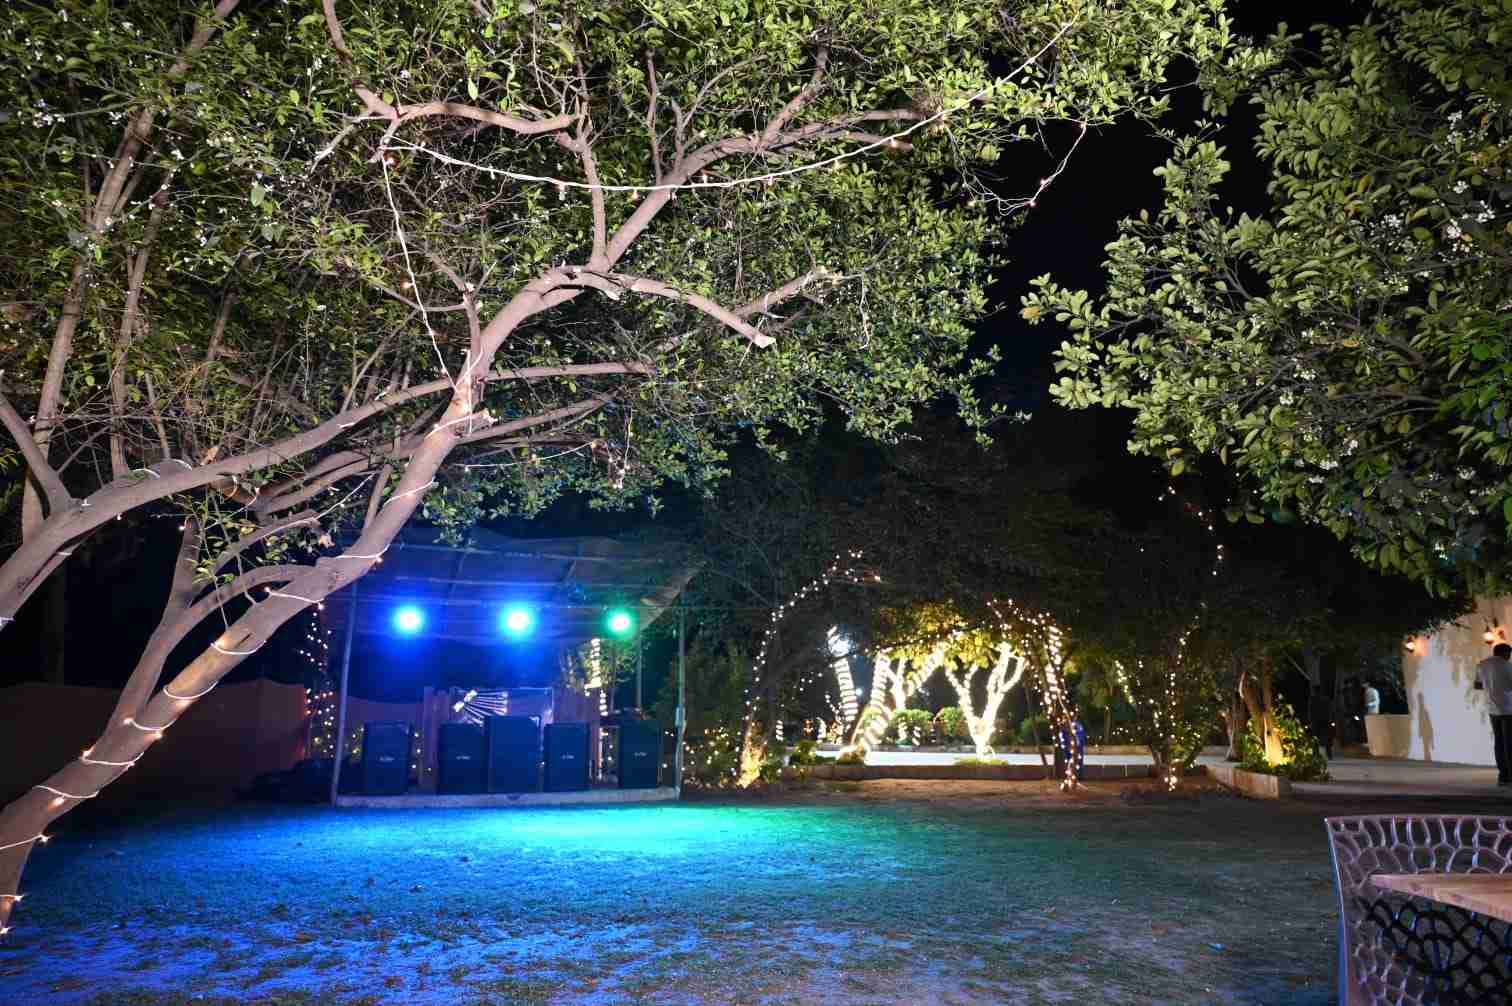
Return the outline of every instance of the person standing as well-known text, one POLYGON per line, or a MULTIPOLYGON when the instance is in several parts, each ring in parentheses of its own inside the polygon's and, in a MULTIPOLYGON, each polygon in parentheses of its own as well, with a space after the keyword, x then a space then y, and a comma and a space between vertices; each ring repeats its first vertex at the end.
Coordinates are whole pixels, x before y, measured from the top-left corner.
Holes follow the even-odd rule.
POLYGON ((1500 643, 1493 648, 1493 655, 1477 664, 1474 688, 1485 690, 1488 702, 1499 786, 1512 786, 1512 666, 1508 663, 1512 655, 1512 645, 1500 643))

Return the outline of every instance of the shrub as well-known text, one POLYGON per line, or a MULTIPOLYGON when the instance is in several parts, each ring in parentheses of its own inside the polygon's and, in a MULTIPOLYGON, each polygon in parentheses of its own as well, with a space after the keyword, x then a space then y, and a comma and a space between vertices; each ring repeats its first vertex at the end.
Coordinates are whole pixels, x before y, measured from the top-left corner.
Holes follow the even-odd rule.
POLYGON ((859 749, 854 748, 843 752, 835 759, 835 764, 840 765, 865 765, 865 753, 859 749))
POLYGON ((785 762, 784 755, 775 751, 766 755, 760 763, 758 770, 758 778, 764 783, 773 783, 780 779, 785 762))
POLYGON ((1051 739, 1051 731, 1048 719, 1042 714, 1037 714, 1031 717, 1027 717, 1018 725, 1017 742, 1024 745, 1032 745, 1036 743, 1036 726, 1038 729, 1038 738, 1045 743, 1049 743, 1051 739))
POLYGON ((788 760, 789 765, 800 767, 812 766, 818 764, 821 760, 817 753, 817 743, 812 740, 801 740, 791 750, 788 760))
POLYGON ((739 767, 739 753, 735 731, 719 729, 705 732, 697 739, 689 739, 685 764, 686 777, 702 786, 711 787, 729 786, 734 783, 739 767))
POLYGON ((974 756, 964 756, 956 759, 953 764, 960 766, 977 766, 996 765, 1000 763, 993 759, 985 758, 974 756))
POLYGON ((967 739, 969 734, 965 715, 958 706, 948 706, 941 709, 934 717, 934 722, 937 734, 941 739, 946 741, 967 739))
POLYGON ((916 743, 926 737, 933 721, 927 710, 915 709, 904 709, 897 713, 891 726, 904 743, 916 743))
POLYGON ((1289 780, 1302 782, 1325 781, 1329 778, 1326 759, 1320 746, 1295 715, 1288 703, 1277 703, 1272 711, 1280 737, 1284 762, 1273 766, 1266 758, 1263 741, 1256 721, 1252 720, 1240 740, 1240 768, 1247 771, 1280 776, 1289 780))

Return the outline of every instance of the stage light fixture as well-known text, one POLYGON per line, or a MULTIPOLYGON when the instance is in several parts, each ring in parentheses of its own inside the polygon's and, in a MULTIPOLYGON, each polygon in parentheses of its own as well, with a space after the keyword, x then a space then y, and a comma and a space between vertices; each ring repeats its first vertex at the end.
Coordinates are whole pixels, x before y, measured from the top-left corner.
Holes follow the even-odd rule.
POLYGON ((501 618, 501 624, 504 630, 510 634, 517 637, 526 635, 532 630, 535 620, 533 612, 528 608, 521 606, 511 606, 505 610, 501 618))
POLYGON ((612 634, 618 636, 626 636, 633 631, 635 622, 630 612, 624 609, 611 609, 607 615, 606 624, 608 631, 612 634))
POLYGON ((423 627, 425 620, 424 612, 416 606, 405 606, 398 609, 393 616, 394 627, 402 634, 413 634, 417 632, 423 627))

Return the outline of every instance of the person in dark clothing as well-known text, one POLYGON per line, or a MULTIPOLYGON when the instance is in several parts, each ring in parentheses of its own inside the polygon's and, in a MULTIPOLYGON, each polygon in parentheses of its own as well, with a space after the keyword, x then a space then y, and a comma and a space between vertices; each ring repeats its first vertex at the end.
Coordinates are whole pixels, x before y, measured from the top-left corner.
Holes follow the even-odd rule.
POLYGON ((1055 762, 1057 777, 1064 780, 1066 774, 1065 770, 1066 760, 1074 753, 1075 758, 1074 769, 1074 777, 1077 782, 1083 781, 1086 738, 1085 729, 1077 716, 1067 725, 1063 725, 1056 733, 1055 762))
POLYGON ((1501 643, 1494 647, 1492 655, 1477 665, 1474 688, 1486 691, 1493 736, 1493 745, 1500 786, 1512 786, 1512 666, 1508 663, 1512 655, 1512 645, 1501 643))
POLYGON ((1333 704, 1331 698, 1320 688, 1316 688, 1310 693, 1309 704, 1309 718, 1313 735, 1328 759, 1332 760, 1334 739, 1333 704))

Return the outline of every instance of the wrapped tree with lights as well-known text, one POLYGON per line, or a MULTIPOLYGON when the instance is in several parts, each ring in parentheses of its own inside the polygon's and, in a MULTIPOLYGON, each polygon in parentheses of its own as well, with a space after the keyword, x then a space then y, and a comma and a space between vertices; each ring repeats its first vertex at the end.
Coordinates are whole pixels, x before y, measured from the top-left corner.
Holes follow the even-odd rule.
MULTIPOLYGON (((490 509, 532 514, 563 491, 586 491, 611 507, 634 504, 667 478, 698 485, 720 474, 725 429, 811 424, 827 402, 868 436, 891 436, 919 403, 951 394, 971 422, 989 418, 971 393, 970 325, 985 305, 986 238, 1008 213, 1029 208, 1058 173, 1007 191, 982 173, 1050 120, 1078 123, 1060 158, 1085 128, 1164 109, 1167 72, 1177 61, 1259 63, 1208 0, 1045 3, 1006 14, 998 3, 764 4, 758 23, 720 5, 578 7, 546 0, 519 11, 454 0, 322 3, 320 10, 222 1, 81 8, 65 19, 48 4, 14 6, 0 41, 16 72, 0 82, 13 113, 0 126, 16 177, 0 207, 10 241, 3 274, 13 302, 0 343, 0 419, 26 463, 24 542, 0 564, 0 627, 84 539, 147 507, 175 507, 184 517, 179 561, 161 622, 95 745, 0 813, 0 894, 15 895, 24 863, 50 822, 125 772, 184 712, 292 617, 361 577, 415 514, 458 528, 490 509), (166 658, 196 624, 224 611, 227 629, 176 672, 166 658), (329 532, 342 523, 360 530, 343 549, 329 532)), ((16 903, 0 897, 0 925, 16 903)))
POLYGON ((955 606, 938 603, 923 603, 890 614, 888 632, 905 640, 883 648, 877 659, 866 727, 857 734, 857 745, 863 749, 874 745, 884 735, 891 721, 906 707, 909 700, 937 671, 942 673, 957 695, 959 712, 978 755, 993 754, 992 739, 999 710, 1010 691, 1018 685, 1026 665, 1004 633, 1002 625, 988 622, 973 625, 955 606), (980 704, 974 699, 979 683, 984 697, 980 704))

